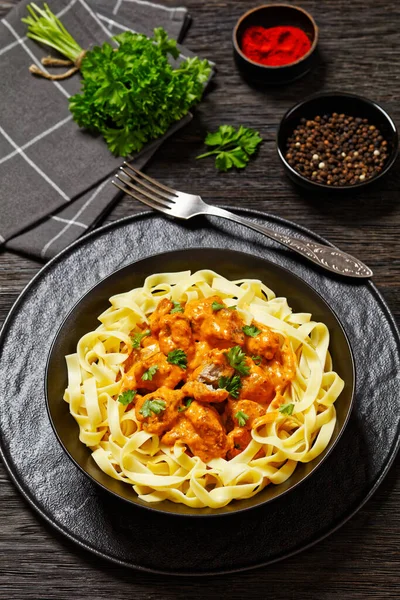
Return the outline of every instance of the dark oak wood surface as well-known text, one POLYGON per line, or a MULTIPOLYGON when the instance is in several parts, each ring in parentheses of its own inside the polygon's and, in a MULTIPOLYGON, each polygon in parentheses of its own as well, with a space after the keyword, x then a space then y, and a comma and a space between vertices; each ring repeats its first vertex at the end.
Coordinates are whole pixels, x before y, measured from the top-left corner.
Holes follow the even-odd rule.
MULTIPOLYGON (((216 61, 218 74, 192 123, 161 149, 148 168, 148 172, 173 187, 198 193, 211 203, 254 208, 287 218, 310 228, 368 264, 375 272, 374 280, 398 321, 400 314, 400 205, 399 201, 400 173, 398 161, 389 176, 375 188, 352 197, 332 200, 321 195, 314 197, 294 187, 285 176, 275 151, 275 132, 281 116, 298 100, 318 90, 345 90, 365 95, 383 104, 400 126, 400 4, 395 0, 305 0, 300 4, 312 13, 320 27, 321 63, 308 76, 289 86, 261 91, 249 86, 241 80, 232 60, 231 33, 236 19, 254 4, 247 1, 184 0, 194 19, 185 43, 192 51, 216 61), (206 131, 215 129, 221 123, 244 124, 258 129, 265 140, 256 159, 242 172, 219 174, 214 169, 212 160, 196 161, 206 131)), ((276 565, 240 574, 206 579, 175 578, 132 572, 102 561, 78 548, 57 534, 32 512, 13 486, 4 468, 0 464, 0 599, 108 599, 173 600, 209 598, 307 600, 399 598, 400 491, 398 458, 380 488, 359 512, 339 530, 317 545, 276 565)), ((39 262, 4 251, 0 253, 0 324, 23 288, 41 267, 39 262)), ((142 207, 125 196, 108 216, 106 222, 140 211, 142 207)), ((0 1, 0 16, 4 16, 16 1, 0 1)), ((163 0, 173 6, 177 0, 163 0)))

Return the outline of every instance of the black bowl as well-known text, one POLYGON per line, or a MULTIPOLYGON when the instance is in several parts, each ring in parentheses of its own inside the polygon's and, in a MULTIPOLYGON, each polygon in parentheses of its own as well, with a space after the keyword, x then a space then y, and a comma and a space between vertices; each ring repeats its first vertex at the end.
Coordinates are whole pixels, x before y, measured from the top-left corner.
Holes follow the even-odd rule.
POLYGON ((274 85, 288 83, 300 78, 308 72, 314 64, 317 56, 318 28, 312 16, 302 8, 286 4, 270 4, 251 9, 239 18, 233 31, 233 47, 235 62, 245 78, 254 83, 265 85, 274 85), (302 29, 311 41, 311 49, 299 59, 287 65, 277 66, 262 65, 248 58, 241 49, 242 37, 245 30, 253 25, 262 26, 266 28, 280 26, 293 26, 302 29))
POLYGON ((269 261, 237 251, 218 249, 192 249, 175 251, 149 257, 126 266, 101 281, 83 296, 72 309, 60 327, 53 342, 47 362, 46 377, 46 400, 48 413, 55 433, 60 443, 73 462, 95 483, 118 497, 148 509, 182 516, 193 515, 197 516, 230 514, 255 507, 277 498, 293 489, 311 475, 333 449, 344 429, 349 417, 352 406, 355 382, 354 361, 347 337, 336 315, 322 297, 304 281, 289 271, 269 261), (277 486, 270 485, 250 499, 231 502, 228 506, 216 510, 208 508, 194 509, 168 501, 155 504, 149 504, 139 499, 131 486, 118 481, 105 474, 92 459, 90 450, 78 440, 79 428, 69 411, 68 404, 62 399, 67 383, 67 372, 64 355, 76 352, 76 345, 82 335, 96 328, 99 324, 96 317, 109 307, 109 297, 141 286, 147 276, 157 272, 171 272, 189 269, 193 271, 206 268, 211 268, 229 279, 254 278, 262 280, 279 296, 286 296, 293 310, 297 312, 311 312, 314 319, 324 322, 328 326, 331 337, 330 350, 335 370, 345 382, 344 390, 335 404, 337 412, 337 421, 331 441, 325 451, 310 463, 298 465, 293 475, 285 482, 277 486))
POLYGON ((278 154, 289 177, 295 182, 311 191, 350 192, 359 190, 375 182, 389 172, 397 157, 398 151, 398 132, 395 124, 387 112, 376 102, 354 94, 338 92, 314 94, 300 102, 288 111, 281 120, 277 134, 276 142, 278 154), (330 114, 334 112, 341 113, 356 117, 367 118, 370 124, 377 127, 388 144, 388 151, 389 155, 386 164, 380 173, 373 177, 352 185, 340 186, 334 186, 313 181, 303 176, 288 163, 285 157, 287 149, 287 140, 299 124, 302 118, 311 119, 318 115, 330 114))

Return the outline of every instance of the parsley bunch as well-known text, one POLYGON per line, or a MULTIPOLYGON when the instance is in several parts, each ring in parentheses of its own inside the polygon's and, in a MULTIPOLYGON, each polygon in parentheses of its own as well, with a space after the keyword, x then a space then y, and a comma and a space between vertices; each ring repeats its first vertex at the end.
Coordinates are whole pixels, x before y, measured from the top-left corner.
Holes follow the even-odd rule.
POLYGON ((81 94, 76 94, 70 98, 70 109, 78 125, 103 135, 112 153, 117 156, 125 156, 139 151, 148 141, 162 136, 172 124, 186 115, 191 107, 200 100, 211 69, 208 61, 195 58, 187 59, 174 69, 167 58, 169 54, 175 59, 180 55, 175 41, 168 39, 166 32, 161 28, 156 28, 153 38, 127 31, 114 37, 119 46, 116 52, 108 42, 101 47, 95 47, 87 53, 82 63, 81 72, 83 77, 81 94))
POLYGON ((234 166, 239 169, 245 168, 249 162, 250 156, 254 154, 258 146, 262 141, 262 139, 257 131, 241 126, 236 130, 232 125, 223 125, 215 132, 207 135, 204 143, 214 149, 196 157, 198 159, 207 157, 211 155, 216 155, 215 165, 218 170, 222 171, 226 171, 230 169, 234 166))
POLYGON ((27 36, 42 44, 48 45, 56 50, 72 62, 75 62, 83 49, 79 45, 64 27, 59 19, 52 12, 46 3, 43 4, 43 8, 38 7, 35 3, 31 3, 27 8, 29 15, 21 20, 28 25, 28 31, 27 36))
MULTIPOLYGON (((179 58, 179 51, 174 40, 170 39, 163 28, 155 28, 153 38, 127 31, 113 37, 118 46, 115 50, 108 42, 88 50, 79 67, 82 75, 82 92, 69 98, 69 106, 74 119, 80 127, 102 134, 111 152, 117 156, 126 156, 140 151, 147 142, 163 135, 173 123, 179 120, 188 113, 189 109, 201 99, 205 84, 211 72, 211 67, 207 60, 201 60, 196 57, 186 59, 174 68, 167 57, 179 58)), ((30 16, 23 20, 28 26, 28 36, 52 47, 75 62, 82 50, 47 6, 42 10, 32 3, 28 8, 30 16)))

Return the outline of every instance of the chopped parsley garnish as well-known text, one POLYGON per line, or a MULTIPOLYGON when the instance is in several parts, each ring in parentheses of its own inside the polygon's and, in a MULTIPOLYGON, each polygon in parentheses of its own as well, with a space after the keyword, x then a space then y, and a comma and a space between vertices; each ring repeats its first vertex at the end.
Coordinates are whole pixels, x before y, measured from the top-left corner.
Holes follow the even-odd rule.
POLYGON ((223 304, 217 303, 219 302, 214 301, 211 306, 213 311, 218 311, 222 309, 232 310, 237 310, 237 306, 227 306, 223 304))
POLYGON ((132 349, 136 349, 140 348, 141 340, 145 337, 149 336, 152 332, 149 330, 145 330, 144 332, 140 333, 141 332, 135 333, 131 336, 132 344, 132 349))
POLYGON ((242 331, 246 334, 245 335, 252 337, 255 337, 261 333, 261 329, 260 331, 255 325, 249 325, 251 326, 246 325, 242 327, 242 331))
POLYGON ((184 312, 184 310, 180 303, 175 301, 172 301, 173 305, 174 305, 169 314, 182 313, 184 312))
POLYGON ((131 403, 138 392, 135 390, 125 390, 118 398, 118 402, 125 406, 131 403))
POLYGON ((227 308, 224 304, 221 304, 215 301, 211 304, 213 312, 214 311, 219 311, 219 310, 227 308))
POLYGON ((189 407, 192 403, 193 402, 193 398, 186 398, 184 401, 184 406, 179 406, 178 408, 178 412, 183 412, 189 408, 189 407))
POLYGON ((292 415, 294 408, 294 404, 292 403, 286 403, 288 404, 284 404, 279 407, 279 412, 285 415, 292 415))
POLYGON ((242 386, 240 375, 236 374, 230 377, 226 376, 220 376, 218 383, 219 388, 222 388, 227 390, 233 398, 238 398, 240 390, 242 386))
POLYGON ((250 368, 245 364, 245 360, 246 356, 245 354, 239 346, 232 347, 227 353, 224 353, 231 367, 232 367, 236 370, 243 375, 249 375, 250 368))
POLYGON ((237 420, 240 427, 246 426, 245 425, 246 423, 249 418, 249 416, 245 413, 242 411, 238 411, 235 415, 235 417, 237 420))
POLYGON ((141 378, 143 380, 147 380, 151 381, 153 378, 153 377, 158 369, 158 365, 153 365, 155 366, 151 366, 148 370, 144 372, 141 378))
POLYGON ((176 349, 168 353, 167 357, 167 361, 171 364, 177 365, 178 366, 183 369, 187 369, 187 357, 184 351, 180 349, 176 349))
POLYGON ((262 361, 262 357, 259 355, 254 355, 251 357, 254 362, 256 365, 260 365, 262 361))
POLYGON ((146 418, 151 417, 152 413, 156 416, 166 409, 166 402, 162 400, 158 399, 152 400, 146 400, 143 405, 139 412, 141 414, 146 418))

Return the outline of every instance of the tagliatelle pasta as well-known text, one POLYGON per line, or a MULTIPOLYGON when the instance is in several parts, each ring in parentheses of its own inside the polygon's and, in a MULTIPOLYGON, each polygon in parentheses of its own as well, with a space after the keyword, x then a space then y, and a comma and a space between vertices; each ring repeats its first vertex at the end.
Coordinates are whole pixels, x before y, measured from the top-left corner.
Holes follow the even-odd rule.
POLYGON ((68 384, 64 397, 80 429, 80 441, 89 447, 98 466, 111 477, 131 485, 141 499, 151 503, 169 500, 196 508, 204 507, 219 508, 236 499, 250 498, 269 484, 280 484, 290 477, 298 463, 312 461, 328 446, 336 423, 335 403, 345 383, 333 370, 329 349, 329 331, 324 324, 313 321, 310 313, 293 313, 285 298, 278 298, 262 281, 246 279, 229 281, 211 270, 162 273, 147 277, 143 286, 110 298, 110 306, 99 318, 100 326, 79 339, 76 353, 67 356, 68 384))

